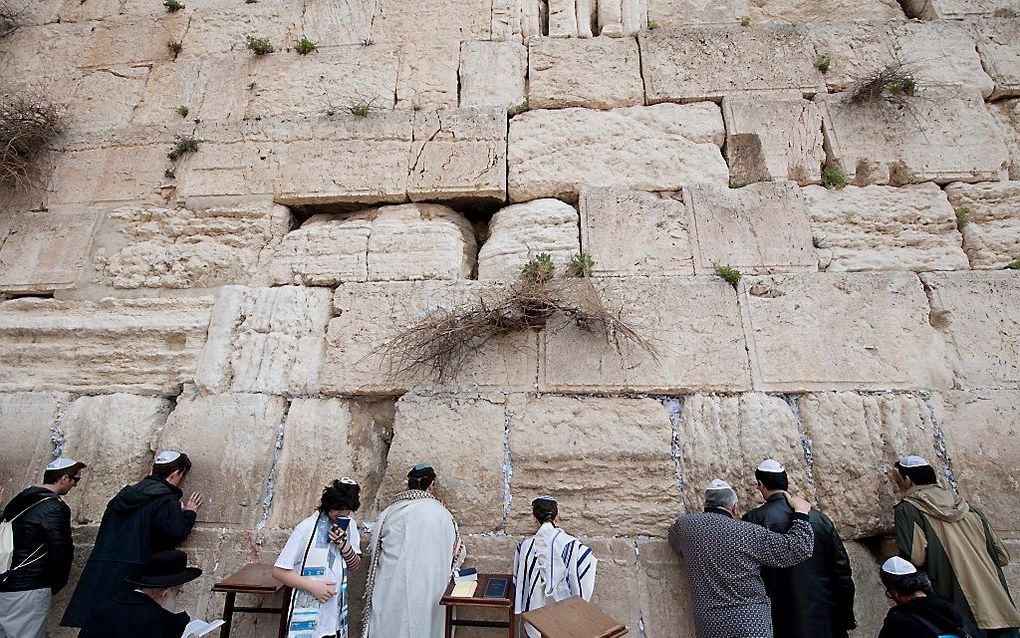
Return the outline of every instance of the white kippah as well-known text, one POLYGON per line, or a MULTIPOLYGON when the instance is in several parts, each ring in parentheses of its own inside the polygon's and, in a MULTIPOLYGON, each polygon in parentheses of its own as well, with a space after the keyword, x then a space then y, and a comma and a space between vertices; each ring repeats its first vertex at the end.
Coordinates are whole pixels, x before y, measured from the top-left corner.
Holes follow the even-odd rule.
POLYGON ((548 501, 556 503, 557 502, 555 498, 549 495, 540 495, 533 500, 538 501, 548 501))
POLYGON ((914 455, 900 457, 898 461, 899 465, 904 468, 911 468, 929 466, 931 465, 922 457, 914 455))
POLYGON ((706 491, 725 490, 732 490, 732 487, 726 482, 720 479, 714 479, 709 485, 706 489, 706 491))
POLYGON ((47 465, 46 470, 60 470, 71 467, 77 464, 77 462, 71 458, 59 457, 47 465))
POLYGON ((765 459, 757 468, 758 471, 770 473, 781 473, 786 471, 783 465, 774 459, 765 459))
POLYGON ((155 464, 166 464, 171 463, 177 460, 181 456, 180 452, 175 451, 171 450, 167 450, 158 454, 155 459, 155 464))
POLYGON ((883 563, 882 568, 883 572, 893 575, 907 575, 916 573, 917 569, 914 565, 900 557, 894 556, 883 563))

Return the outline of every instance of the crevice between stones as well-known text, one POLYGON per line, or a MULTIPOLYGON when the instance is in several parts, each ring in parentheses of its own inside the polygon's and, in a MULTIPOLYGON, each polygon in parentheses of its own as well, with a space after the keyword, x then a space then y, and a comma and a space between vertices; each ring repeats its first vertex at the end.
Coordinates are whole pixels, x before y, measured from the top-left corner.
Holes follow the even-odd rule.
POLYGON ((265 494, 262 504, 262 513, 260 519, 255 526, 256 531, 263 529, 268 522, 270 510, 275 490, 275 474, 278 463, 282 453, 282 449, 284 438, 284 426, 291 406, 291 402, 287 401, 284 406, 283 413, 277 426, 275 443, 272 462, 266 478, 266 483, 265 494))

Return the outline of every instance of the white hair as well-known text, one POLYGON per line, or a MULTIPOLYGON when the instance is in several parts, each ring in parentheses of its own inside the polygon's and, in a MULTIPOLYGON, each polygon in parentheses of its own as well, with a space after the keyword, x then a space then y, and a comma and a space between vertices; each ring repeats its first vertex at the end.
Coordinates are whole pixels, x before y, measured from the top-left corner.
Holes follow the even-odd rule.
POLYGON ((738 501, 736 493, 731 489, 723 488, 725 489, 716 489, 706 490, 705 495, 705 508, 719 508, 728 510, 735 506, 738 501))

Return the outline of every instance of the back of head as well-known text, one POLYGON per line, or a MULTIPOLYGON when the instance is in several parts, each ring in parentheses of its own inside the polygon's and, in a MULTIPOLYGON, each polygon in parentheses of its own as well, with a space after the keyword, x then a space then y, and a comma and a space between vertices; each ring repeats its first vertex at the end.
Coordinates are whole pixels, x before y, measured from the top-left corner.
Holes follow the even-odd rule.
POLYGON ((434 470, 430 465, 424 464, 417 464, 410 469, 408 476, 407 486, 409 490, 427 490, 434 482, 436 478, 436 474, 434 470))
POLYGON ((714 479, 705 491, 705 509, 716 508, 729 510, 736 506, 738 500, 735 492, 730 485, 719 479, 714 479))
POLYGON ((334 481, 323 490, 320 500, 319 511, 324 512, 339 510, 357 511, 360 507, 360 486, 351 479, 344 477, 334 481))
POLYGON ((883 584, 890 592, 902 597, 909 597, 919 592, 929 595, 933 594, 931 583, 927 575, 923 571, 918 571, 908 574, 892 574, 880 569, 880 577, 883 584))
POLYGON ((788 476, 785 470, 778 472, 774 472, 764 471, 760 469, 755 469, 755 478, 766 490, 773 491, 785 491, 789 489, 789 481, 788 476))
POLYGON ((540 496, 532 501, 533 514, 536 520, 541 524, 554 522, 558 515, 558 504, 552 497, 546 496, 540 496))
POLYGON ((175 452, 164 452, 158 455, 152 468, 151 474, 160 478, 166 479, 176 471, 181 471, 181 475, 186 475, 192 469, 192 464, 187 454, 175 452))
POLYGON ((902 461, 897 461, 895 465, 895 469, 903 478, 910 479, 913 484, 918 486, 927 485, 933 485, 937 484, 937 476, 933 467, 929 464, 917 465, 904 465, 902 461))

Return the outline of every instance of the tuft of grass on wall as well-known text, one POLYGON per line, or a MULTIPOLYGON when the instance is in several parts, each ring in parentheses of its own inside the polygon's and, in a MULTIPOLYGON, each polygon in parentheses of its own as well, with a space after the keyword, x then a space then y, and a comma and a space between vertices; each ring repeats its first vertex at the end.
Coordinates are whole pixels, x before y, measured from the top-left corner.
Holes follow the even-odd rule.
POLYGON ((830 165, 823 168, 821 174, 821 183, 825 188, 839 190, 844 188, 847 184, 845 174, 838 166, 830 165))
POLYGON ((250 35, 246 35, 246 45, 255 55, 259 56, 273 53, 275 50, 271 42, 268 37, 258 37, 250 35))
POLYGON ((317 45, 306 37, 303 36, 297 43, 295 47, 296 52, 301 55, 306 55, 311 53, 317 49, 317 45))
POLYGON ((742 276, 741 272, 737 269, 729 266, 717 265, 715 270, 716 274, 729 284, 736 290, 742 276))

